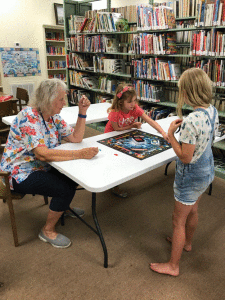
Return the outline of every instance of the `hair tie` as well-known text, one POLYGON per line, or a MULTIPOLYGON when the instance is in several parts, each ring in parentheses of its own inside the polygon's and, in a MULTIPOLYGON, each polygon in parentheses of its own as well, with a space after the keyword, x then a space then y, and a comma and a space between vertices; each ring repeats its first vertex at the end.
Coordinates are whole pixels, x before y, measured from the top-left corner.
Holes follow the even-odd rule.
POLYGON ((116 96, 120 99, 122 97, 123 93, 129 90, 131 88, 127 86, 125 86, 122 91, 117 94, 116 96))

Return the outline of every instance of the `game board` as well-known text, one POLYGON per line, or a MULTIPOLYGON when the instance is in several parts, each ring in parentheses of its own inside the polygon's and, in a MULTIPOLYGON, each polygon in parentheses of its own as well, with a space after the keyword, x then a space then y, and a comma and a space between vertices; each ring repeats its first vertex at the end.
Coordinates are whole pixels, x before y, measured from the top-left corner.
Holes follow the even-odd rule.
POLYGON ((98 141, 100 143, 107 146, 136 158, 142 160, 162 152, 170 148, 172 146, 161 137, 148 133, 144 132, 140 130, 129 131, 129 132, 112 137, 98 141))

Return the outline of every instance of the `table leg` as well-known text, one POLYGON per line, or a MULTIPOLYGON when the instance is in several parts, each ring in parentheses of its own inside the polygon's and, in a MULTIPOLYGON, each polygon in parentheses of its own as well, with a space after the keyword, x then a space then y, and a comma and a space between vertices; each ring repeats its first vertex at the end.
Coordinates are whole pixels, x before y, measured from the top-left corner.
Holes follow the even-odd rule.
POLYGON ((101 229, 98 222, 96 212, 96 193, 92 193, 92 214, 95 224, 97 231, 97 235, 99 236, 102 246, 104 254, 104 267, 107 268, 108 266, 108 255, 106 245, 102 234, 101 229))
POLYGON ((165 168, 165 172, 164 175, 167 175, 167 171, 169 166, 171 163, 170 161, 169 164, 168 162, 165 168))
MULTIPOLYGON (((100 242, 101 242, 104 254, 104 267, 107 268, 108 266, 108 257, 107 248, 102 234, 101 229, 98 222, 96 211, 96 193, 92 193, 92 214, 96 229, 94 228, 84 220, 75 212, 70 208, 69 209, 73 214, 87 226, 94 232, 99 236, 100 242)), ((64 215, 62 215, 61 218, 61 225, 64 226, 64 215)))

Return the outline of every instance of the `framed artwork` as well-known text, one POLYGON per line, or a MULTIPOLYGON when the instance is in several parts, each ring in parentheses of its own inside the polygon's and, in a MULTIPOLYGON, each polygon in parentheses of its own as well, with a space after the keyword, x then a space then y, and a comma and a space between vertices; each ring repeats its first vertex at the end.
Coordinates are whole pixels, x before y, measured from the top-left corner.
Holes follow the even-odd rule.
POLYGON ((60 4, 54 3, 54 8, 56 21, 56 25, 64 25, 64 17, 63 4, 60 4))
POLYGON ((0 51, 4 77, 13 77, 34 76, 39 75, 41 74, 40 65, 39 52, 37 48, 19 48, 21 49, 13 48, 0 48, 0 51))

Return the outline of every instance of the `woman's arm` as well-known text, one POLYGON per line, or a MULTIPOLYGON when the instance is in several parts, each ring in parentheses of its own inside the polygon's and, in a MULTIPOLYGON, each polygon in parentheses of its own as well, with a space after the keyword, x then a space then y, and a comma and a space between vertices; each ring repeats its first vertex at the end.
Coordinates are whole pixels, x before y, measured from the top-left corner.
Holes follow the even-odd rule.
POLYGON ((178 128, 181 124, 183 120, 179 119, 177 119, 171 123, 168 131, 168 135, 172 148, 173 146, 174 151, 180 160, 185 164, 186 164, 190 163, 193 157, 194 152, 195 148, 195 145, 191 144, 184 143, 180 144, 176 139, 174 136, 174 133, 178 128))
POLYGON ((89 108, 90 104, 90 102, 87 97, 83 95, 80 100, 78 105, 79 107, 79 113, 76 125, 72 134, 68 136, 63 138, 65 140, 69 142, 76 143, 82 142, 84 134, 85 130, 86 118, 79 117, 79 115, 84 116, 86 116, 87 109, 89 108))
POLYGON ((143 113, 141 117, 144 121, 145 121, 151 126, 155 129, 162 135, 164 139, 168 141, 168 137, 166 133, 162 128, 157 122, 153 120, 144 113, 143 113))
POLYGON ((39 146, 32 150, 35 155, 35 157, 41 161, 47 162, 56 161, 65 161, 79 159, 90 159, 97 155, 98 151, 98 147, 82 148, 84 149, 78 150, 64 150, 50 149, 48 148, 44 145, 40 146, 39 146))

